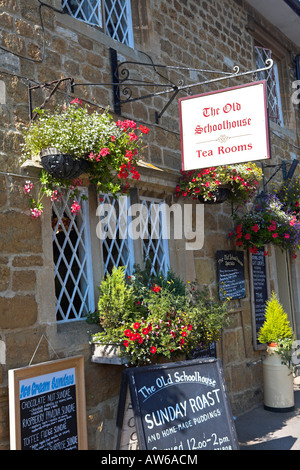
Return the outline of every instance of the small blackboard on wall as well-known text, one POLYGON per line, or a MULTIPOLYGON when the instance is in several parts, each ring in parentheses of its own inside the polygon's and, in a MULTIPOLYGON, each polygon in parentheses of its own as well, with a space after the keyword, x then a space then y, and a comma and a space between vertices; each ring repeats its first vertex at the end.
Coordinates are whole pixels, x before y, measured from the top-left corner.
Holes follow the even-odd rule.
POLYGON ((226 298, 237 299, 245 298, 246 294, 244 266, 244 255, 243 251, 216 251, 217 262, 217 266, 219 289, 219 296, 221 300, 225 300, 226 298))
POLYGON ((77 356, 71 358, 48 362, 9 371, 9 401, 10 423, 10 442, 11 450, 87 450, 87 438, 83 360, 83 356, 77 356))
POLYGON ((269 289, 268 268, 265 255, 264 254, 265 251, 263 247, 256 252, 249 255, 250 279, 251 302, 252 308, 252 320, 253 344, 255 349, 262 349, 266 347, 258 342, 257 336, 259 331, 265 320, 265 311, 266 303, 269 297, 269 289))
POLYGON ((148 450, 185 450, 189 451, 210 450, 238 450, 238 443, 235 428, 227 395, 221 364, 218 359, 206 358, 159 365, 133 368, 124 371, 120 396, 117 423, 118 432, 116 446, 117 450, 133 449, 148 450))

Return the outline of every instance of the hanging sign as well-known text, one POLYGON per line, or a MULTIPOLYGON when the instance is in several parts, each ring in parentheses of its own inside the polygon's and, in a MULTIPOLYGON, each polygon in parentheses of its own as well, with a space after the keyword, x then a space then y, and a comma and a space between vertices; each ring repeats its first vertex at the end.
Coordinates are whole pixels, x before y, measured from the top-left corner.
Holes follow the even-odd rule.
POLYGON ((12 450, 82 450, 87 449, 87 440, 83 362, 83 356, 77 356, 71 358, 48 362, 9 371, 9 401, 10 423, 10 444, 12 450))
POLYGON ((266 93, 266 81, 260 81, 244 85, 179 99, 180 113, 181 147, 182 153, 182 170, 189 170, 266 159, 270 157, 269 133, 268 123, 266 93))
POLYGON ((210 450, 235 450, 239 448, 234 424, 228 399, 220 360, 211 358, 200 359, 128 369, 123 372, 117 422, 116 450, 185 450, 189 451, 210 450))

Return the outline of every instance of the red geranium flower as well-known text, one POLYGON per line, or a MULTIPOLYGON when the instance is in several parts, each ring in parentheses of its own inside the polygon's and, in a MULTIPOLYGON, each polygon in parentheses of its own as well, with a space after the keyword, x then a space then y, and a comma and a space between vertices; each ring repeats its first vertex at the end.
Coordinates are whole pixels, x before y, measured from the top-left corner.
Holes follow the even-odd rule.
POLYGON ((156 285, 152 286, 151 289, 152 291, 157 293, 160 292, 161 288, 160 286, 156 285))

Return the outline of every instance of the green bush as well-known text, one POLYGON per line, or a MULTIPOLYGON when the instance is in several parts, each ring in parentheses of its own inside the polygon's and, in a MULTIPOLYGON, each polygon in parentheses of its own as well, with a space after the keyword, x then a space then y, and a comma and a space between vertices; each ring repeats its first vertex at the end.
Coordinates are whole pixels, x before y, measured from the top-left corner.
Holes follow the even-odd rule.
POLYGON ((275 293, 273 291, 271 298, 267 301, 265 313, 265 321, 258 334, 258 339, 260 343, 278 343, 284 340, 293 340, 294 335, 287 316, 275 293))

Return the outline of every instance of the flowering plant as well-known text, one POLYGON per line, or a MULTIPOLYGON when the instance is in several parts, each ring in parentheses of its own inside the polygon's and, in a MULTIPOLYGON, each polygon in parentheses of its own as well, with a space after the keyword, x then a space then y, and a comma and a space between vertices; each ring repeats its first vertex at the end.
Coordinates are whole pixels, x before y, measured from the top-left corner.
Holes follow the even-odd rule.
POLYGON ((167 276, 152 276, 136 268, 135 276, 125 276, 124 268, 114 268, 111 275, 107 275, 101 284, 98 311, 100 323, 104 330, 93 336, 93 342, 108 343, 115 343, 123 345, 123 354, 129 358, 130 364, 135 365, 147 364, 152 361, 154 357, 175 358, 180 354, 189 354, 200 345, 205 348, 218 339, 227 314, 226 302, 216 301, 209 297, 206 292, 200 291, 193 285, 187 286, 170 271, 167 276))
POLYGON ((222 186, 228 187, 230 191, 228 199, 239 203, 243 202, 251 198, 254 194, 259 182, 262 178, 262 171, 253 163, 241 164, 205 168, 200 170, 181 171, 182 175, 180 182, 175 189, 175 196, 190 197, 195 199, 201 196, 206 201, 214 201, 216 197, 215 191, 222 186))
MULTIPOLYGON (((81 100, 75 99, 69 105, 50 113, 37 109, 38 119, 32 122, 28 130, 24 132, 23 154, 26 159, 39 156, 41 151, 48 147, 58 149, 59 153, 68 154, 77 159, 85 159, 87 163, 86 171, 90 183, 96 184, 98 190, 104 193, 109 192, 114 195, 120 192, 127 192, 129 188, 129 177, 138 180, 141 176, 136 168, 139 152, 142 147, 142 134, 147 134, 149 129, 143 125, 137 126, 136 122, 128 119, 114 122, 112 117, 106 110, 103 114, 96 111, 90 113, 87 107, 81 107, 81 100)), ((43 207, 42 199, 45 195, 51 197, 61 188, 69 188, 74 186, 74 181, 47 176, 42 171, 41 178, 41 196, 36 203, 31 199, 31 208, 36 213, 42 213, 43 207)), ((32 188, 32 182, 26 182, 25 192, 29 193, 32 188)))
POLYGON ((300 222, 293 211, 289 210, 289 206, 285 206, 274 192, 270 194, 265 194, 261 202, 256 204, 252 211, 241 216, 236 216, 236 224, 235 231, 228 234, 236 239, 236 245, 249 250, 249 252, 256 253, 258 249, 270 243, 278 246, 283 250, 288 250, 292 253, 293 257, 296 257, 295 251, 300 248, 300 222))

